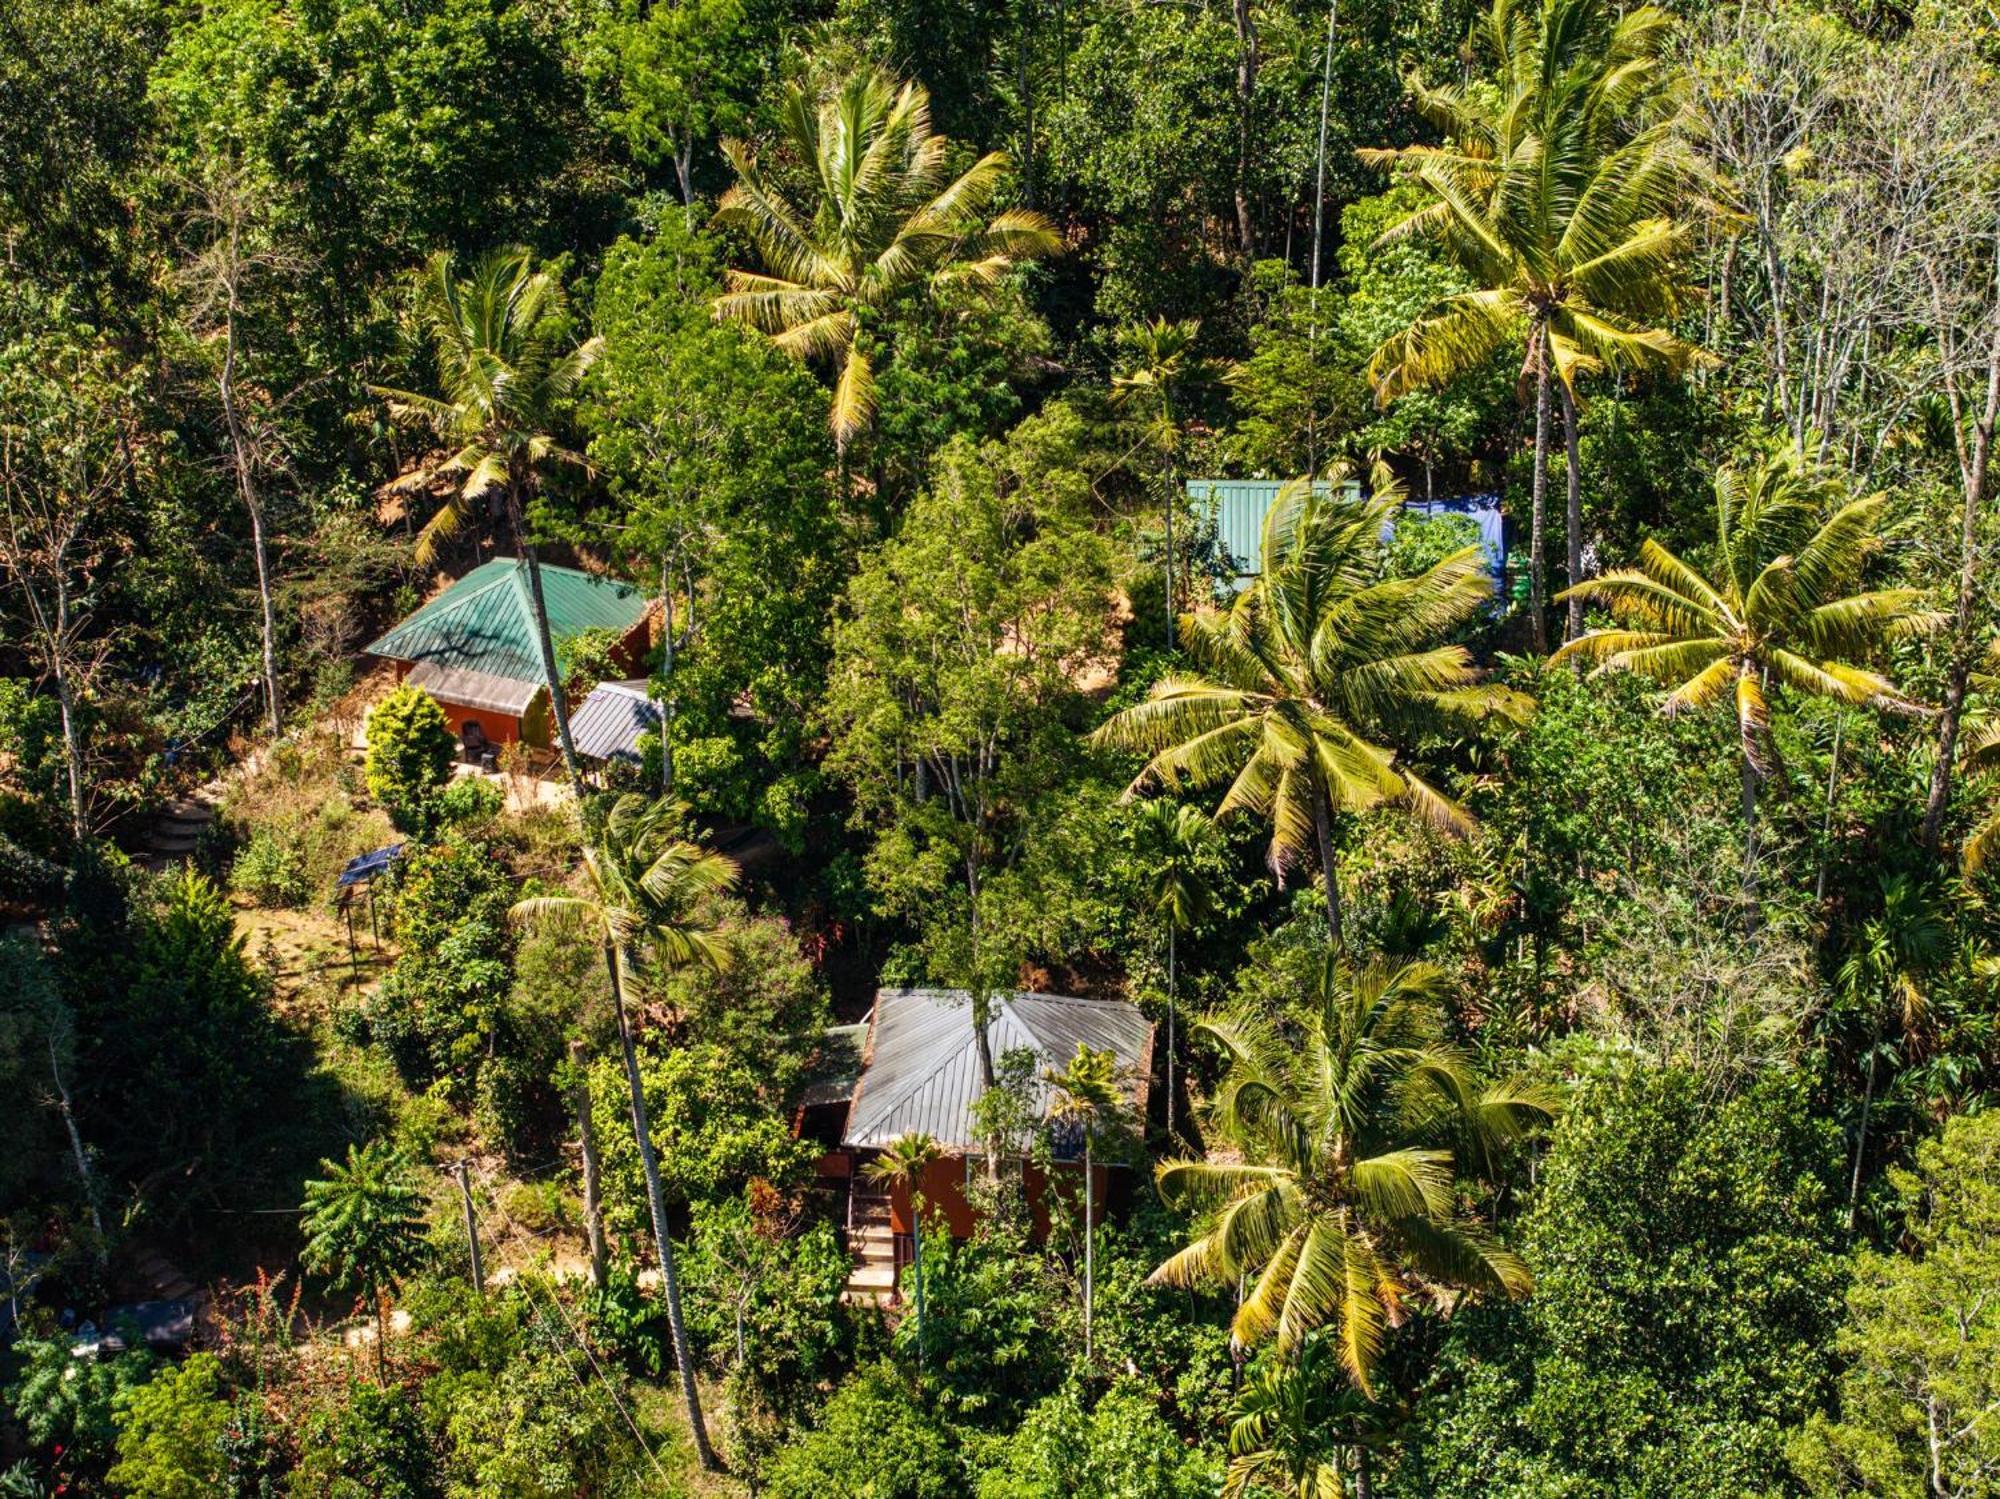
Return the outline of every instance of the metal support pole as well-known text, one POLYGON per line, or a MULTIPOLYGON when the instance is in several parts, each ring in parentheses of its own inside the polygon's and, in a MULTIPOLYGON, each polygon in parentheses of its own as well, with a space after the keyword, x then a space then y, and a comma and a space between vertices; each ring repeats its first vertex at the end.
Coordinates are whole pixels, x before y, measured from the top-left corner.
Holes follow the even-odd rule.
POLYGON ((469 1184, 467 1163, 461 1159, 453 1168, 461 1197, 470 1254, 471 1276, 476 1293, 484 1298, 485 1288, 480 1242, 469 1184))

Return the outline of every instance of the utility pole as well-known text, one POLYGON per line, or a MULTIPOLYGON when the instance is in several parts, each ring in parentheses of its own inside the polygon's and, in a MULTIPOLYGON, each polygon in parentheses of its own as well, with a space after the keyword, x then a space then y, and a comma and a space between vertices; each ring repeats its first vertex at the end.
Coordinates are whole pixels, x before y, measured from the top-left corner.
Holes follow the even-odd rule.
POLYGON ((470 1254, 471 1275, 476 1293, 484 1298, 485 1288, 480 1242, 469 1183, 467 1163, 462 1159, 453 1168, 461 1197, 470 1254))

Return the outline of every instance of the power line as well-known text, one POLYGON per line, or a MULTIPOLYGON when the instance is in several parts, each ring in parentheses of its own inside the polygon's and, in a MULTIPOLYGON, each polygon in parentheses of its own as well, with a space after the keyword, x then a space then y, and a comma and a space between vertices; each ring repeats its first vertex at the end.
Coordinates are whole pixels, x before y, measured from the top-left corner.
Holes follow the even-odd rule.
MULTIPOLYGON (((582 1352, 642 1451, 664 1484, 671 1488, 672 1480, 644 1436, 622 1398, 583 1337, 553 1294, 543 1285, 542 1293, 556 1310, 576 1348, 582 1352)), ((485 1220, 469 1192, 465 1201, 481 1231, 485 1231, 485 1220)), ((587 1386, 566 1357, 562 1362, 580 1389, 587 1393, 587 1386)), ((551 1331, 531 1295, 529 1299, 530 1309, 545 1332, 551 1331)), ((516 1275, 517 1282, 533 1286, 540 1284, 534 1277, 516 1275)))

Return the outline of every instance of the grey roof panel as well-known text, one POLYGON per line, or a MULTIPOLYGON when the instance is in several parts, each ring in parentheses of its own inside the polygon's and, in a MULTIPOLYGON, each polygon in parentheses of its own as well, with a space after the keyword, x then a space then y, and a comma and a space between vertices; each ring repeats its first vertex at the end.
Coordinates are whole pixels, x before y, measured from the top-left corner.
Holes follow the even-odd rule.
POLYGON ((639 759, 638 740, 641 734, 658 728, 662 717, 661 706, 648 698, 645 680, 600 683, 572 714, 571 731, 578 753, 596 759, 639 759))
MULTIPOLYGON (((855 1091, 843 1143, 855 1148, 878 1148, 909 1132, 925 1132, 949 1149, 975 1148, 971 1108, 984 1088, 969 997, 963 990, 897 989, 878 993, 868 1057, 855 1091)), ((994 997, 989 1037, 996 1057, 1020 1047, 1034 1052, 1042 1066, 1061 1067, 1073 1058, 1079 1044, 1113 1052, 1121 1073, 1131 1080, 1135 1104, 1143 1107, 1153 1028, 1136 1007, 1124 1001, 1098 1001, 1031 993, 1011 993, 994 997)), ((1047 1090, 1037 1075, 1037 1103, 1045 1106, 1047 1090)))
POLYGON ((423 659, 414 665, 404 679, 407 685, 420 688, 439 701, 519 717, 545 689, 539 677, 531 681, 496 675, 467 667, 447 665, 435 659, 423 659))

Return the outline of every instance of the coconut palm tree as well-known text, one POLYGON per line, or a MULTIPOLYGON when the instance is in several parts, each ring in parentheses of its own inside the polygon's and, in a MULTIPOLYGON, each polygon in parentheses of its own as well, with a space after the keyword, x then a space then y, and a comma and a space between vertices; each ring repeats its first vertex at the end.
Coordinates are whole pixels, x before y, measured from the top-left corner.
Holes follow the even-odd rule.
POLYGON ((682 1307, 673 1246, 669 1233, 657 1151, 650 1132, 644 1090, 625 1002, 626 984, 651 967, 727 967, 729 950, 701 909, 703 898, 732 889, 739 872, 732 860, 678 837, 682 810, 670 802, 626 794, 613 803, 584 849, 585 894, 533 897, 518 902, 509 914, 516 922, 566 928, 599 943, 606 961, 631 1110, 683 1396, 701 1465, 712 1471, 720 1467, 705 1428, 682 1307))
POLYGON ((1208 917, 1214 906, 1214 893, 1203 868, 1218 861, 1224 842, 1213 820, 1195 806, 1163 800, 1146 801, 1139 809, 1140 837, 1153 862, 1142 894, 1150 912, 1162 922, 1167 938, 1166 1128, 1169 1138, 1176 1132, 1177 936, 1208 917))
POLYGON ((1485 1173, 1494 1148, 1538 1128, 1554 1111, 1549 1097, 1532 1086, 1483 1080, 1468 1057, 1444 1038, 1442 971, 1423 963, 1353 969, 1330 949, 1298 1025, 1282 1025, 1255 1011, 1212 1016, 1200 1028, 1222 1048, 1228 1068, 1212 1106, 1212 1123, 1238 1159, 1171 1161, 1157 1168, 1158 1188, 1169 1203, 1205 1216, 1202 1233, 1153 1272, 1153 1282, 1179 1286, 1253 1278, 1231 1325, 1233 1342, 1248 1347, 1274 1335, 1279 1358, 1293 1357, 1315 1329, 1327 1328, 1349 1380, 1368 1396, 1384 1333, 1417 1294, 1526 1294, 1530 1272, 1462 1206, 1455 1178, 1461 1165, 1485 1173))
POLYGON ((1777 683, 1806 696, 1906 713, 1919 711, 1885 676, 1853 663, 1909 633, 1935 628, 1943 616, 1922 609, 1923 593, 1910 587, 1855 592, 1866 560, 1879 545, 1889 499, 1883 495, 1851 499, 1839 479, 1816 467, 1812 454, 1793 447, 1750 467, 1724 466, 1715 478, 1716 548, 1711 577, 1649 538, 1642 543, 1637 569, 1615 571, 1577 585, 1563 595, 1608 608, 1617 626, 1591 631, 1564 645, 1553 658, 1596 660, 1602 670, 1634 670, 1668 687, 1661 708, 1671 714, 1733 701, 1740 741, 1746 889, 1754 887, 1758 787, 1774 765, 1768 690, 1777 683))
POLYGON ((1263 574, 1227 608, 1181 616, 1181 637, 1196 670, 1162 677, 1145 700, 1111 717, 1093 736, 1095 742, 1151 755, 1127 791, 1229 783, 1217 815, 1251 812, 1272 823, 1270 862, 1279 875, 1317 853, 1329 931, 1337 944, 1342 936, 1335 844, 1339 817, 1387 802, 1400 804, 1444 831, 1468 828, 1470 816, 1383 742, 1427 715, 1473 719, 1496 712, 1520 717, 1531 706, 1520 695, 1481 681, 1467 649, 1440 640, 1492 599, 1491 577, 1478 546, 1462 548, 1415 578, 1383 578, 1380 539, 1397 500, 1355 501, 1330 486, 1300 481, 1283 488, 1266 514, 1262 542, 1263 574))
POLYGON ((910 1201, 912 1240, 912 1270, 916 1320, 916 1337, 920 1368, 925 1358, 927 1331, 924 1316, 924 1289, 922 1255, 922 1187, 927 1170, 943 1154, 936 1140, 926 1132, 918 1131, 905 1134, 890 1143, 863 1168, 868 1181, 890 1189, 904 1188, 910 1201))
POLYGON ((449 478, 456 487, 418 534, 416 560, 427 565, 439 544, 472 522, 480 504, 497 495, 502 503, 518 566, 524 570, 559 746, 572 784, 583 785, 582 768, 570 733, 568 706, 553 647, 537 552, 529 537, 524 508, 543 471, 552 464, 585 465, 582 456, 559 445, 553 436, 561 411, 603 346, 598 337, 563 351, 566 328, 562 285, 549 270, 534 270, 531 252, 517 247, 491 251, 460 279, 449 251, 434 255, 417 278, 416 314, 436 359, 437 396, 372 385, 397 421, 430 429, 443 451, 395 480, 391 488, 413 492, 449 478))
POLYGON ((350 1144, 345 1161, 322 1160, 323 1179, 306 1181, 301 1226, 306 1239, 300 1258, 307 1271, 325 1274, 336 1287, 365 1288, 379 1325, 376 1339, 378 1380, 386 1379, 386 1345, 391 1321, 383 1294, 422 1263, 428 1250, 424 1229, 424 1195, 403 1159, 383 1140, 359 1147, 350 1144))
POLYGON ((1153 407, 1156 420, 1155 435, 1162 457, 1161 485, 1164 522, 1164 580, 1168 647, 1172 647, 1177 614, 1174 581, 1173 513, 1180 498, 1175 489, 1180 430, 1174 396, 1187 388, 1212 382, 1224 374, 1224 366, 1194 354, 1201 326, 1199 320, 1170 321, 1162 317, 1124 327, 1118 335, 1129 367, 1113 377, 1113 403, 1121 405, 1138 400, 1153 407))
MULTIPOLYGON (((1426 238, 1471 282, 1470 288, 1439 300, 1374 352, 1369 374, 1382 403, 1413 389, 1442 384, 1482 365, 1504 346, 1522 350, 1521 385, 1535 393, 1535 434, 1530 533, 1531 623, 1537 650, 1546 649, 1545 499, 1553 396, 1562 403, 1568 458, 1568 567, 1572 584, 1581 576, 1581 501, 1576 429, 1576 381, 1589 372, 1684 368, 1696 353, 1664 326, 1692 293, 1684 269, 1692 226, 1679 216, 1700 176, 1684 141, 1661 53, 1669 18, 1648 6, 1615 17, 1601 0, 1545 0, 1537 17, 1510 0, 1494 0, 1483 33, 1495 67, 1494 89, 1411 84, 1416 110, 1447 137, 1446 144, 1362 153, 1365 159, 1421 186, 1428 202, 1382 236, 1384 241, 1426 238)), ((1567 635, 1581 633, 1581 606, 1572 606, 1567 635)))
POLYGON ((810 200, 797 200, 763 168, 749 144, 733 139, 721 143, 738 179, 720 203, 716 222, 741 230, 758 249, 765 271, 730 271, 727 292, 714 303, 717 317, 751 324, 794 357, 827 359, 838 371, 829 422, 843 459, 850 441, 870 424, 875 404, 873 321, 894 304, 944 279, 993 284, 1019 263, 1058 252, 1061 242, 1050 223, 1038 213, 1014 208, 986 218, 1008 175, 1006 153, 990 152, 956 178, 949 172, 953 143, 932 131, 927 90, 874 69, 862 69, 823 99, 807 86, 793 86, 781 107, 781 137, 817 186, 810 200))
POLYGON ((1110 1051, 1094 1049, 1079 1042, 1076 1055, 1064 1069, 1045 1069, 1044 1080, 1050 1089, 1048 1115, 1053 1123, 1075 1130, 1081 1138, 1084 1187, 1084 1234, 1085 1266, 1083 1282, 1084 1331, 1087 1361, 1093 1357, 1094 1265, 1094 1147, 1103 1133, 1118 1123, 1126 1101, 1118 1083, 1115 1058, 1110 1051))
MULTIPOLYGON (((1968 770, 2000 769, 2000 712, 1990 707, 1969 716, 1960 753, 1962 762, 1968 770)), ((1963 873, 1968 877, 1977 873, 2000 847, 2000 800, 1996 802, 1977 822, 1961 849, 1963 873)), ((1987 701, 2000 700, 2000 639, 1990 643, 1986 655, 1987 670, 1973 674, 1972 689, 1987 701)))

